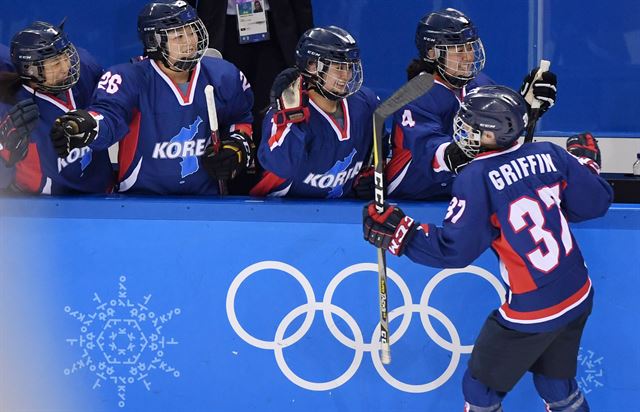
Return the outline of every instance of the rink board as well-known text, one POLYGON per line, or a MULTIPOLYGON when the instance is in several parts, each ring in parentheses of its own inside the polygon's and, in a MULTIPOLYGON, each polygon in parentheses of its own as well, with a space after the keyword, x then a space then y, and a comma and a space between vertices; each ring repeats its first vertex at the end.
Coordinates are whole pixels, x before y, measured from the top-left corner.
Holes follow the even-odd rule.
MULTIPOLYGON (((126 199, 116 198, 55 199, 3 198, 0 206, 0 410, 15 411, 295 411, 452 411, 462 409, 461 380, 475 335, 489 311, 500 303, 502 292, 496 259, 487 252, 469 268, 443 271, 416 265, 407 259, 388 256, 393 364, 382 366, 377 353, 378 296, 375 250, 361 239, 361 202, 254 201, 243 199, 126 199)), ((623 410, 636 402, 639 391, 640 349, 638 328, 640 272, 640 208, 629 205, 614 205, 605 218, 572 226, 588 263, 596 292, 594 312, 587 325, 580 353, 578 379, 593 409, 602 412, 623 410)), ((529 376, 524 378, 504 402, 505 410, 542 410, 529 376)), ((405 203, 403 209, 421 222, 440 222, 447 206, 443 203, 405 203)))

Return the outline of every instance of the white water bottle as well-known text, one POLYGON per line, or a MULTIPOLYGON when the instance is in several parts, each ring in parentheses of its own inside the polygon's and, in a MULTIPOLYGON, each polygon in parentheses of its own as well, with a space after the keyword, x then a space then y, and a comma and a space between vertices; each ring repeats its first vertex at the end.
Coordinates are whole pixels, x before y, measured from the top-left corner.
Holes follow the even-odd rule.
POLYGON ((640 153, 638 153, 637 156, 637 158, 633 165, 632 170, 633 168, 633 175, 638 176, 640 176, 640 153))

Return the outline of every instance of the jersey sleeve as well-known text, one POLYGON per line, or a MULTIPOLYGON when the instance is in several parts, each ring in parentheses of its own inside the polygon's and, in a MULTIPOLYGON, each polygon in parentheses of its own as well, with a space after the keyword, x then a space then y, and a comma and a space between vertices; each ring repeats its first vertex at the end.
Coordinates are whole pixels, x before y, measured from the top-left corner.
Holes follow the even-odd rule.
POLYGON ((453 187, 453 195, 445 216, 442 227, 431 224, 423 224, 407 246, 406 254, 412 261, 434 267, 449 268, 464 267, 471 263, 485 251, 499 234, 491 224, 490 198, 484 184, 478 184, 482 177, 474 174, 472 170, 465 170, 456 180, 453 187))
POLYGON ((287 179, 293 177, 300 164, 308 157, 306 146, 307 134, 303 127, 299 124, 289 123, 282 126, 276 126, 272 120, 275 109, 271 109, 266 115, 263 121, 262 139, 258 151, 258 158, 265 170, 270 171, 281 178, 287 179))
POLYGON ((250 135, 251 125, 253 121, 252 111, 254 100, 253 93, 251 87, 243 73, 230 64, 224 66, 225 72, 221 84, 221 97, 224 103, 224 108, 220 121, 220 130, 231 132, 235 130, 240 130, 250 135))
MULTIPOLYGON (((412 104, 407 106, 394 114, 393 122, 392 135, 394 150, 398 151, 395 157, 402 157, 402 152, 407 153, 403 156, 409 158, 416 164, 423 165, 428 173, 433 175, 442 174, 449 178, 452 174, 439 163, 437 155, 439 148, 442 153, 442 147, 453 140, 444 129, 441 120, 435 109, 422 108, 412 104)), ((395 176, 390 175, 388 179, 392 180, 395 176)))
POLYGON ((134 110, 138 108, 140 88, 145 87, 145 83, 142 74, 134 64, 123 64, 109 69, 103 74, 94 92, 91 105, 86 109, 93 114, 98 123, 98 134, 95 140, 88 146, 94 150, 104 150, 125 137, 129 130, 129 125, 132 119, 134 110))
POLYGON ((606 213, 613 200, 613 190, 608 182, 596 174, 592 172, 588 166, 582 164, 579 159, 569 153, 558 145, 553 148, 564 161, 566 180, 566 185, 563 191, 562 205, 569 221, 578 222, 602 216, 606 213))
POLYGON ((84 70, 81 74, 81 76, 87 76, 91 79, 91 83, 97 84, 104 72, 102 65, 98 64, 94 57, 84 49, 79 48, 78 51, 82 65, 84 70))

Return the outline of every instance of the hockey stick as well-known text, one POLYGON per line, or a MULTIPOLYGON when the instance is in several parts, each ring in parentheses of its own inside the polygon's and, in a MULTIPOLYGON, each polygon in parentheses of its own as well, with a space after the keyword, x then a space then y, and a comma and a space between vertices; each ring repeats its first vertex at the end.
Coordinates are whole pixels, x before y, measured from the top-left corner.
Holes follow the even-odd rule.
MULTIPOLYGON (((528 143, 532 142, 534 135, 536 124, 540 116, 540 101, 536 99, 533 95, 533 86, 531 86, 525 97, 525 100, 528 99, 532 101, 531 106, 531 111, 529 120, 526 129, 526 133, 524 143, 528 143)), ((537 80, 541 77, 543 73, 548 71, 550 67, 550 61, 546 60, 541 60, 540 62, 539 69, 536 74, 532 80, 532 84, 537 80)))
MULTIPOLYGON (((383 132, 384 123, 385 119, 410 102, 427 92, 433 85, 433 75, 426 73, 421 73, 399 89, 376 109, 373 116, 373 144, 375 193, 374 197, 377 212, 381 214, 384 212, 384 179, 383 132)), ((386 255, 384 249, 378 247, 378 279, 379 295, 381 360, 383 364, 389 364, 391 360, 387 297, 386 255)))
MULTIPOLYGON (((207 85, 204 90, 206 99, 211 135, 211 140, 215 154, 217 153, 220 147, 220 142, 215 100, 214 95, 214 87, 211 85, 207 85)), ((228 193, 225 180, 218 179, 219 195, 227 195, 228 193)))

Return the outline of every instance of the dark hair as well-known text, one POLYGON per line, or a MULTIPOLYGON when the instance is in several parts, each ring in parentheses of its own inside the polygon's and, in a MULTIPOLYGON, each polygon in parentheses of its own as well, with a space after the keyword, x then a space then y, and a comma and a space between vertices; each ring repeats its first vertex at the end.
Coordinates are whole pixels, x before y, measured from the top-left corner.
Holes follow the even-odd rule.
POLYGON ((435 64, 431 62, 428 62, 422 59, 413 59, 409 64, 406 69, 407 75, 407 81, 412 79, 422 72, 426 72, 432 74, 434 73, 435 69, 435 64))
POLYGON ((9 104, 13 105, 17 103, 16 95, 22 83, 20 76, 14 72, 0 72, 0 101, 9 104))

